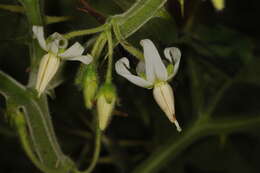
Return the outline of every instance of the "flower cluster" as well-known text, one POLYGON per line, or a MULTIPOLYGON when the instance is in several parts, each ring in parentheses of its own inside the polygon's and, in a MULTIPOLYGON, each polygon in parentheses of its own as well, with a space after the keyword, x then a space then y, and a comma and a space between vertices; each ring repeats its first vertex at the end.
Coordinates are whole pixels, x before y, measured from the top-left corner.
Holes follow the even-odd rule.
MULTIPOLYGON (((171 87, 168 83, 176 74, 178 70, 181 56, 181 53, 179 49, 175 47, 166 48, 164 51, 165 56, 168 61, 167 67, 162 60, 155 46, 151 40, 145 39, 140 42, 143 48, 144 54, 144 60, 139 62, 136 68, 137 75, 132 74, 129 70, 130 67, 128 59, 124 57, 118 60, 115 65, 116 72, 127 79, 131 82, 141 87, 150 89, 153 88, 153 95, 156 102, 164 112, 170 121, 176 125, 178 131, 182 131, 175 116, 174 97, 173 91, 171 87)), ((77 42, 68 48, 68 40, 58 33, 54 33, 46 39, 44 37, 43 26, 33 26, 33 32, 34 36, 38 41, 41 48, 47 52, 41 59, 35 87, 38 92, 39 97, 46 90, 47 86, 57 72, 62 60, 68 60, 79 61, 85 64, 89 64, 93 59, 91 55, 83 55, 84 49, 81 44, 77 42)), ((105 130, 112 114, 116 100, 116 89, 112 83, 107 83, 100 88, 96 97, 97 101, 97 107, 99 119, 99 125, 101 130, 105 130)), ((96 83, 97 77, 91 73, 90 78, 86 81, 84 85, 90 85, 89 81, 96 83)), ((84 93, 84 95, 94 97, 96 91, 89 90, 85 90, 92 93, 84 93)), ((86 107, 91 108, 92 106, 92 99, 86 103, 86 107)))

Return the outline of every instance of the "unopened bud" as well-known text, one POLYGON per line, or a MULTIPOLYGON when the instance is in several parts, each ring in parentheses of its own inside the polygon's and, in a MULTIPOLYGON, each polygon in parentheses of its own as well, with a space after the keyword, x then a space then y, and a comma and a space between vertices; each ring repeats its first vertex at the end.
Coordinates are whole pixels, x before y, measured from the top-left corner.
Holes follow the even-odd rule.
POLYGON ((40 62, 39 70, 38 72, 36 84, 36 89, 38 92, 38 96, 40 96, 44 91, 49 83, 56 73, 59 67, 60 63, 60 58, 51 53, 47 53, 49 54, 44 55, 40 62))
POLYGON ((89 109, 91 109, 93 105, 98 87, 98 76, 95 68, 94 65, 91 64, 86 67, 87 68, 83 77, 83 91, 85 103, 85 106, 89 109))
POLYGON ((181 132, 181 129, 175 116, 174 98, 173 91, 170 85, 166 82, 162 82, 154 85, 153 94, 155 99, 157 103, 164 112, 170 121, 176 125, 177 129, 177 131, 181 132))
POLYGON ((224 9, 225 5, 225 0, 212 0, 213 5, 217 11, 218 9, 219 11, 224 9))
POLYGON ((97 109, 99 122, 99 126, 101 130, 105 130, 108 125, 112 115, 112 111, 113 112, 116 100, 116 90, 113 84, 104 84, 100 89, 97 100, 97 109))

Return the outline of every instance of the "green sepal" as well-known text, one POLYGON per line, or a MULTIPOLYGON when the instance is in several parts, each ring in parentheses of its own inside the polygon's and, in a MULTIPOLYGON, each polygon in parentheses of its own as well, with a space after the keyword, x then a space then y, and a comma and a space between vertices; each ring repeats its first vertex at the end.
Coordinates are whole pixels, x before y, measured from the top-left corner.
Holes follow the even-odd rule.
POLYGON ((88 65, 87 64, 83 77, 83 91, 85 103, 85 106, 89 109, 90 109, 94 106, 93 105, 95 98, 98 87, 99 80, 98 79, 98 75, 95 66, 92 64, 88 65))

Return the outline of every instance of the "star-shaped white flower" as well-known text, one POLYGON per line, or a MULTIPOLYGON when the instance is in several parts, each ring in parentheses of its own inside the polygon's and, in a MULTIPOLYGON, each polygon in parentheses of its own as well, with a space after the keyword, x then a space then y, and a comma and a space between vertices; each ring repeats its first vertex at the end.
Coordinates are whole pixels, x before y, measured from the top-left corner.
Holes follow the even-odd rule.
POLYGON ((57 33, 56 32, 51 35, 45 40, 44 35, 43 26, 33 26, 32 30, 35 38, 37 39, 41 48, 47 52, 47 54, 45 54, 41 60, 37 77, 36 86, 36 90, 37 90, 39 94, 38 93, 39 96, 43 93, 47 86, 58 70, 61 60, 66 60, 79 61, 85 64, 89 64, 92 60, 93 58, 89 55, 83 55, 81 54, 85 51, 81 44, 77 42, 72 45, 71 47, 67 48, 68 44, 68 40, 64 38, 61 34, 57 33))
POLYGON ((181 56, 181 53, 179 49, 175 47, 166 48, 164 51, 165 56, 169 63, 166 67, 161 58, 155 46, 151 40, 145 39, 146 40, 141 40, 140 44, 142 45, 144 52, 144 61, 140 61, 137 66, 136 69, 138 75, 133 75, 129 70, 130 67, 128 59, 124 57, 117 61, 115 67, 117 73, 127 79, 131 82, 141 87, 148 88, 153 88, 153 94, 156 101, 160 107, 164 112, 167 116, 170 121, 176 125, 178 131, 182 131, 175 116, 174 99, 173 91, 171 87, 167 82, 175 76, 178 70, 181 56))

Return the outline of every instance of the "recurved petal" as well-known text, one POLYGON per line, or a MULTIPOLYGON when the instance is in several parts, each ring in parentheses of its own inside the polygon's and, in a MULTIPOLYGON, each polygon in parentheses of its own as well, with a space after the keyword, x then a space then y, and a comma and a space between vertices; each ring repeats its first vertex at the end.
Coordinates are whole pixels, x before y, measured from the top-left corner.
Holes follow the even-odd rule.
POLYGON ((138 76, 131 74, 129 70, 128 70, 130 67, 129 62, 127 58, 124 57, 122 58, 116 62, 115 67, 117 74, 118 74, 124 77, 130 81, 131 82, 138 86, 146 88, 150 88, 153 84, 152 82, 145 80, 142 78, 138 76))
POLYGON ((68 40, 63 37, 62 35, 56 32, 54 33, 53 34, 49 36, 48 40, 49 42, 47 44, 47 49, 54 53, 54 54, 58 54, 60 48, 61 49, 65 49, 68 45, 68 40))
POLYGON ((76 57, 81 56, 84 51, 84 49, 82 45, 79 43, 77 42, 75 43, 64 52, 59 54, 59 56, 65 59, 73 57, 76 57))
POLYGON ((146 76, 148 81, 154 82, 155 78, 157 78, 162 81, 166 81, 168 76, 167 74, 167 70, 164 64, 163 63, 158 51, 152 41, 148 39, 143 39, 145 40, 141 40, 140 44, 143 46, 144 52, 145 64, 146 76))
POLYGON ((38 41, 40 46, 43 50, 47 51, 46 41, 45 40, 44 35, 43 26, 39 26, 33 25, 32 29, 34 36, 35 37, 36 37, 38 41))
POLYGON ((181 57, 181 53, 179 49, 175 47, 169 47, 171 48, 166 48, 164 51, 165 57, 172 63, 174 63, 174 69, 172 74, 170 74, 169 73, 168 80, 175 76, 179 68, 179 65, 181 57))
POLYGON ((87 64, 91 63, 93 59, 91 55, 89 53, 88 55, 85 55, 73 57, 62 58, 65 60, 74 61, 79 61, 85 64, 87 64))

